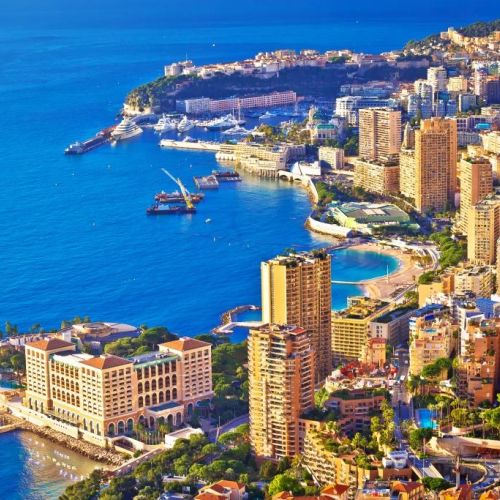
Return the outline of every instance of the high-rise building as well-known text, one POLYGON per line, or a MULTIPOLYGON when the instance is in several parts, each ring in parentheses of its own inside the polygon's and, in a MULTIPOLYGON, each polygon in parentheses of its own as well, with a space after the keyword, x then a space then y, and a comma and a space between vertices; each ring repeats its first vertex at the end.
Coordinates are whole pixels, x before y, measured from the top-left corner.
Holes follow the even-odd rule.
POLYGON ((354 170, 354 186, 363 188, 366 191, 376 193, 383 195, 399 193, 399 176, 400 168, 398 162, 383 162, 359 159, 355 161, 354 170))
POLYGON ((303 327, 311 335, 311 343, 316 355, 316 382, 323 380, 331 373, 332 367, 331 344, 331 257, 325 251, 316 251, 311 253, 304 253, 279 256, 261 264, 262 306, 262 315, 264 323, 272 323, 284 325, 291 324, 303 327))
POLYGON ((379 161, 384 161, 393 160, 398 158, 401 144, 401 111, 386 108, 373 108, 369 109, 361 109, 359 113, 359 156, 364 159, 379 161))
POLYGON ((421 120, 421 128, 415 131, 415 150, 407 149, 402 150, 400 161, 400 178, 401 194, 413 200, 416 208, 419 212, 436 211, 443 210, 449 204, 453 204, 456 187, 457 137, 456 121, 440 118, 433 118, 425 120, 421 120))
POLYGON ((434 93, 440 91, 446 90, 447 84, 447 72, 444 67, 440 66, 441 67, 432 67, 428 68, 427 73, 427 80, 429 84, 432 88, 434 93))
POLYGON ((448 81, 447 90, 451 92, 467 92, 468 88, 468 81, 466 77, 462 75, 451 77, 450 77, 448 81))
POLYGON ((474 264, 487 265, 491 265, 496 263, 497 253, 497 242, 500 235, 500 194, 495 193, 488 196, 471 207, 469 218, 469 222, 467 255, 469 260, 474 264))
POLYGON ((314 368, 315 358, 309 333, 302 327, 267 324, 249 331, 248 346, 249 401, 250 438, 253 451, 258 458, 278 459, 297 455, 302 449, 299 433, 299 417, 314 407, 314 368))
POLYGON ((457 228, 466 235, 469 228, 469 216, 471 208, 493 191, 493 183, 492 166, 487 158, 476 157, 478 158, 465 158, 461 159, 459 167, 460 189, 460 210, 457 219, 457 228))

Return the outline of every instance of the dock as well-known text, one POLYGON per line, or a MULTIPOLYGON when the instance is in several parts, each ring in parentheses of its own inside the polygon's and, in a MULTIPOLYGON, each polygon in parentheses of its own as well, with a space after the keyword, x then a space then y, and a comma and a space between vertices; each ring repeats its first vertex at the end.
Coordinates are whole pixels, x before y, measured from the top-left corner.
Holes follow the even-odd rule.
POLYGON ((181 141, 170 139, 162 139, 160 142, 160 147, 165 148, 177 149, 192 150, 204 151, 213 152, 218 152, 220 148, 220 144, 215 142, 203 141, 187 141, 185 140, 181 141))
POLYGON ((209 189, 214 190, 219 188, 219 183, 214 175, 209 176, 193 177, 195 185, 196 185, 198 189, 202 189, 207 190, 209 189))

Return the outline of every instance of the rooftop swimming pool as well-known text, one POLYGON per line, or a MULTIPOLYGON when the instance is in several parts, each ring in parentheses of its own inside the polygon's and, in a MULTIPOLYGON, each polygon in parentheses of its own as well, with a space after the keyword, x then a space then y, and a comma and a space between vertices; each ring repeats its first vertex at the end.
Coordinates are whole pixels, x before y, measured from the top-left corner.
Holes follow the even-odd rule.
POLYGON ((418 427, 422 428, 433 429, 437 429, 437 423, 435 419, 436 413, 426 408, 420 408, 415 411, 415 419, 418 427))

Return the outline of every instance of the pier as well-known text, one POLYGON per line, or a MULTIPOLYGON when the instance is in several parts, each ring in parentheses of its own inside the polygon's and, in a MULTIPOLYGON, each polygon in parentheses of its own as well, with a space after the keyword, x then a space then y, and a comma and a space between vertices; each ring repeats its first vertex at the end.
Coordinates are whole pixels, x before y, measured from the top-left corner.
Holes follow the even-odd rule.
POLYGON ((221 323, 217 328, 212 329, 211 333, 218 335, 225 334, 229 334, 234 332, 234 328, 238 327, 249 328, 254 328, 262 325, 264 323, 261 321, 246 321, 242 322, 234 321, 234 316, 242 313, 248 311, 256 311, 261 310, 261 306, 251 305, 242 305, 231 309, 222 314, 220 319, 221 323))
POLYGON ((162 139, 159 144, 163 148, 204 151, 213 152, 218 152, 220 148, 220 144, 219 143, 204 141, 179 141, 171 139, 162 139))

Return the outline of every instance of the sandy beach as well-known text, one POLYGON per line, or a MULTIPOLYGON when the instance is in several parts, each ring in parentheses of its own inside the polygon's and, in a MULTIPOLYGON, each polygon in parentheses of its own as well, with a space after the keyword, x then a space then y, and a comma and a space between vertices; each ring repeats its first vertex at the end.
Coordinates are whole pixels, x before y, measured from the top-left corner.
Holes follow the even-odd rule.
POLYGON ((399 289, 405 288, 416 282, 416 279, 426 270, 417 268, 410 253, 405 253, 401 250, 374 243, 364 243, 348 247, 350 250, 361 251, 369 251, 391 256, 395 258, 399 261, 398 269, 387 277, 385 276, 363 281, 360 285, 366 295, 372 298, 390 300, 392 295, 399 289))

